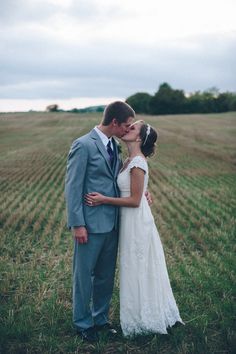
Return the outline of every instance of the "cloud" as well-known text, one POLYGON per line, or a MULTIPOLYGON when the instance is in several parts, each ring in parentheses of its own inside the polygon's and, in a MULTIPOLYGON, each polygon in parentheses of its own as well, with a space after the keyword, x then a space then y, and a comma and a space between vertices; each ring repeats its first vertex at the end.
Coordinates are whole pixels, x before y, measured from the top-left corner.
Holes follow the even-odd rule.
POLYGON ((45 21, 60 10, 57 5, 47 1, 41 0, 43 1, 33 0, 9 0, 5 1, 0 1, 0 18, 2 26, 13 26, 15 25, 20 26, 24 25, 28 23, 32 23, 45 21))
POLYGON ((233 36, 213 36, 189 38, 184 40, 162 43, 155 47, 133 45, 117 44, 111 51, 112 42, 99 42, 95 45, 77 43, 73 48, 65 43, 57 42, 53 43, 44 37, 39 37, 35 42, 35 35, 22 41, 19 47, 16 43, 17 61, 12 51, 13 43, 5 53, 5 58, 0 59, 2 69, 1 77, 4 82, 0 87, 0 96, 6 98, 11 96, 15 98, 28 97, 32 98, 63 97, 75 97, 75 95, 89 96, 104 95, 122 95, 129 95, 139 90, 145 91, 155 91, 160 82, 167 81, 180 88, 187 90, 203 89, 212 86, 217 86, 221 89, 235 90, 234 76, 236 77, 235 67, 233 63, 236 44, 233 36))
POLYGON ((50 26, 54 27, 55 23, 60 20, 65 23, 74 22, 73 26, 80 23, 85 23, 90 24, 95 21, 98 23, 104 21, 104 24, 122 16, 124 16, 128 14, 119 4, 110 2, 109 4, 106 0, 8 0, 0 2, 0 18, 2 26, 26 26, 30 24, 34 24, 50 26))
MULTIPOLYGON (((170 23, 174 18, 172 12, 165 24, 161 16, 167 13, 168 7, 158 13, 159 22, 155 24, 155 13, 158 9, 156 2, 150 2, 153 6, 147 7, 141 17, 142 8, 138 0, 136 7, 132 7, 133 0, 127 6, 125 1, 120 2, 125 6, 117 8, 117 2, 101 0, 80 1, 72 0, 9 0, 1 3, 0 14, 2 21, 2 30, 0 34, 0 47, 2 54, 0 58, 0 98, 21 98, 36 99, 86 97, 126 97, 138 91, 144 91, 153 94, 161 82, 167 81, 174 87, 187 91, 202 90, 215 85, 222 90, 236 91, 236 71, 234 63, 236 44, 235 31, 214 31, 195 33, 197 26, 193 27, 189 35, 179 35, 183 29, 180 17, 169 31, 170 23), (151 10, 153 21, 144 22, 151 10)), ((186 22, 190 27, 190 18, 186 22)))

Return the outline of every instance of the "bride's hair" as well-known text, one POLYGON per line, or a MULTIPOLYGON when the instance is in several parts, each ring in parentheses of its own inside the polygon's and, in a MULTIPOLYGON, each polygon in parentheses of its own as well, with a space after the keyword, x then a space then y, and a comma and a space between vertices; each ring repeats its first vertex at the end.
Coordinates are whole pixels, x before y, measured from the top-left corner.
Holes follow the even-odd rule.
POLYGON ((141 150, 144 156, 147 157, 148 157, 154 154, 155 150, 155 147, 158 136, 157 131, 151 126, 150 125, 143 122, 143 123, 140 130, 141 148, 141 150))

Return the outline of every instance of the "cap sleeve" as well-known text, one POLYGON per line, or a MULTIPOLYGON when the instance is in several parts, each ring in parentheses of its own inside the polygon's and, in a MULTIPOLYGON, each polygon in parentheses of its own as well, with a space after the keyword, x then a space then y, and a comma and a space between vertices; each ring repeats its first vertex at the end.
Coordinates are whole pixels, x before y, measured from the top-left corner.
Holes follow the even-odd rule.
POLYGON ((141 168, 146 174, 148 171, 148 166, 146 161, 143 157, 139 156, 135 156, 132 160, 129 165, 129 168, 130 170, 135 167, 137 168, 141 168))

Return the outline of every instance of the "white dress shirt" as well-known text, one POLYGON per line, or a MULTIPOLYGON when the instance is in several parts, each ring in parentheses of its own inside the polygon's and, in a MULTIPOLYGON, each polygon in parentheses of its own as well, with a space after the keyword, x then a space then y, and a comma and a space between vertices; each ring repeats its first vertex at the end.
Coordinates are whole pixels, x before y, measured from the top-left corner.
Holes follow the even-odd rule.
POLYGON ((112 139, 107 137, 96 125, 95 128, 94 128, 97 133, 102 141, 102 142, 107 150, 107 145, 110 140, 111 144, 110 144, 113 151, 113 146, 112 139))

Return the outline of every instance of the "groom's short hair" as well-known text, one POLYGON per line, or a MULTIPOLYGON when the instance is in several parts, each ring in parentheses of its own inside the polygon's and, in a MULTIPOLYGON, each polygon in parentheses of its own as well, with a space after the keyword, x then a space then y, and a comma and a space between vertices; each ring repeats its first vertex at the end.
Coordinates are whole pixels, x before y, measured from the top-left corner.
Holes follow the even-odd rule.
POLYGON ((116 101, 111 103, 105 108, 103 115, 102 124, 106 126, 110 124, 114 118, 115 118, 119 125, 122 123, 126 122, 129 117, 135 117, 135 113, 133 109, 127 103, 120 101, 116 101))

